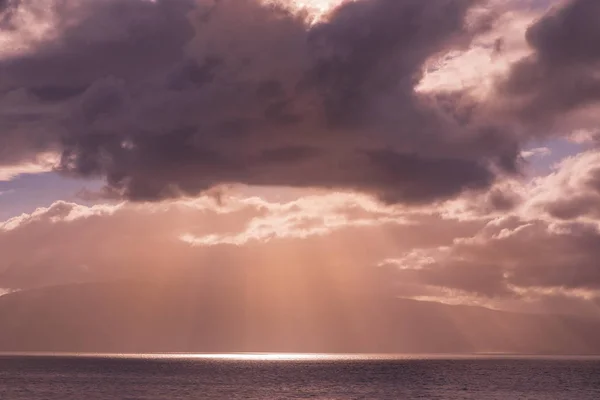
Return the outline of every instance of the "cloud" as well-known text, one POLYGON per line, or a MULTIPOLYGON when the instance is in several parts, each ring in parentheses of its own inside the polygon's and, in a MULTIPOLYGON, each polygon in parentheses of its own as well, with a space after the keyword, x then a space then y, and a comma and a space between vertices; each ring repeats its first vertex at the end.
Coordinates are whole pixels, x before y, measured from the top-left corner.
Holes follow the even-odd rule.
POLYGON ((418 208, 386 204, 358 193, 318 193, 283 201, 240 196, 225 192, 218 198, 210 197, 138 204, 132 203, 86 206, 63 202, 0 223, 0 249, 4 260, 0 286, 10 289, 28 288, 59 283, 133 278, 166 279, 177 277, 193 280, 206 272, 219 277, 227 271, 237 277, 239 267, 259 271, 267 277, 278 268, 290 268, 298 273, 306 266, 323 279, 332 269, 375 279, 385 273, 385 290, 393 290, 397 296, 519 309, 548 310, 551 304, 567 312, 587 311, 600 295, 600 278, 595 263, 600 242, 598 214, 592 209, 568 216, 554 212, 554 206, 595 191, 589 184, 589 172, 595 170, 597 154, 590 152, 562 161, 555 171, 530 183, 503 182, 489 192, 418 208))
POLYGON ((528 28, 526 38, 533 53, 517 62, 500 85, 501 90, 507 97, 507 106, 516 112, 520 118, 529 122, 542 123, 553 122, 568 115, 585 110, 586 107, 595 106, 600 98, 600 82, 596 71, 600 58, 600 52, 595 44, 600 38, 600 29, 596 23, 600 15, 600 4, 593 0, 571 0, 553 8, 549 12, 528 28))
POLYGON ((600 153, 596 150, 589 150, 567 158, 561 161, 552 173, 547 176, 536 179, 533 184, 534 188, 531 192, 529 200, 526 207, 533 213, 545 213, 554 218, 562 220, 575 220, 579 219, 596 220, 600 219, 600 153))
POLYGON ((302 239, 314 236, 326 236, 338 230, 347 229, 355 227, 380 227, 387 224, 396 225, 409 225, 413 223, 402 210, 397 210, 391 207, 386 207, 367 197, 356 195, 339 193, 324 195, 306 196, 294 201, 282 204, 264 202, 258 199, 254 199, 253 203, 269 209, 269 213, 259 218, 251 219, 243 231, 235 234, 211 234, 198 237, 188 233, 181 235, 181 240, 195 246, 211 246, 227 244, 239 246, 255 242, 265 242, 278 239, 302 239))
POLYGON ((16 289, 71 282, 129 278, 148 279, 186 276, 191 279, 215 267, 223 273, 230 267, 262 270, 274 268, 310 268, 326 271, 330 268, 361 270, 368 276, 377 272, 373 267, 384 257, 397 257, 413 247, 447 245, 458 235, 473 235, 483 224, 478 221, 458 223, 424 213, 384 205, 365 195, 337 193, 306 196, 284 202, 268 201, 255 197, 224 196, 219 204, 211 197, 146 204, 125 203, 108 205, 84 206, 62 201, 0 223, 0 251, 3 255, 0 271, 0 287, 16 289))
POLYGON ((451 245, 417 249, 397 258, 386 261, 386 265, 396 268, 404 285, 430 288, 439 294, 428 297, 441 299, 455 295, 483 300, 491 304, 511 305, 519 309, 533 303, 544 304, 546 308, 556 306, 563 310, 581 307, 586 303, 600 304, 600 271, 597 267, 600 245, 600 224, 598 176, 600 169, 600 153, 595 149, 566 158, 556 165, 553 171, 530 182, 495 188, 500 193, 517 193, 518 197, 509 209, 499 213, 482 212, 483 199, 462 198, 445 204, 446 213, 462 220, 477 218, 485 222, 485 227, 473 236, 457 237, 451 245))
POLYGON ((59 158, 56 154, 50 153, 41 153, 34 160, 26 161, 16 165, 0 166, 0 182, 5 181, 9 181, 21 175, 28 174, 35 174, 52 171, 58 164, 59 158))
POLYGON ((509 131, 520 138, 522 149, 543 145, 548 138, 561 137, 576 141, 595 142, 595 131, 598 124, 598 53, 593 44, 600 31, 595 22, 600 15, 598 4, 592 0, 568 0, 553 2, 548 1, 530 2, 499 1, 485 3, 500 16, 492 21, 490 29, 477 36, 466 50, 449 52, 440 57, 432 57, 427 64, 427 71, 417 89, 431 94, 458 93, 468 92, 471 96, 464 107, 467 115, 490 121, 502 121, 510 127, 509 131))
POLYGON ((600 241, 600 233, 596 225, 579 223, 552 224, 541 221, 525 221, 513 218, 492 222, 476 236, 459 240, 451 247, 437 250, 425 254, 432 259, 426 267, 416 266, 401 270, 407 278, 422 284, 454 289, 490 298, 521 297, 531 291, 546 289, 551 293, 571 290, 575 296, 578 291, 592 291, 597 298, 600 294, 600 272, 596 266, 600 241))
POLYGON ((482 3, 488 11, 494 13, 496 17, 490 21, 490 28, 476 37, 468 48, 458 50, 454 49, 449 52, 437 57, 432 57, 426 64, 425 73, 416 90, 432 93, 441 92, 467 91, 477 98, 480 103, 484 103, 486 98, 494 95, 494 88, 497 80, 505 77, 513 64, 531 53, 523 33, 540 15, 544 10, 532 9, 525 1, 487 1, 482 3))
MULTIPOLYGON (((2 110, 0 114, 0 150, 0 163, 15 164, 41 151, 61 152, 60 171, 66 175, 106 179, 104 195, 135 200, 155 200, 197 194, 221 184, 236 183, 359 190, 375 194, 389 202, 421 204, 457 196, 464 191, 487 189, 499 177, 518 170, 519 142, 504 124, 464 116, 464 104, 470 102, 468 93, 442 101, 434 95, 415 91, 427 60, 448 50, 464 48, 487 27, 488 16, 471 17, 478 1, 361 0, 342 4, 317 23, 307 22, 301 14, 253 0, 194 1, 86 0, 51 3, 50 33, 24 51, 0 55, 2 110)), ((21 14, 36 4, 26 0, 17 9, 21 14)))
POLYGON ((527 158, 525 159, 536 157, 545 157, 551 155, 552 153, 551 149, 547 147, 539 147, 524 151, 521 153, 522 157, 527 158))
POLYGON ((123 203, 108 205, 85 206, 63 202, 0 223, 0 251, 3 255, 3 268, 0 272, 0 288, 17 289, 71 282, 125 279, 168 279, 180 276, 191 282, 205 275, 236 278, 241 271, 256 271, 267 280, 290 268, 292 275, 307 272, 327 281, 327 273, 348 274, 376 280, 386 276, 380 290, 392 290, 396 296, 523 310, 550 310, 554 308, 567 312, 591 312, 600 297, 600 275, 596 265, 600 243, 600 217, 593 204, 598 204, 594 178, 599 158, 597 152, 591 151, 565 159, 552 172, 529 183, 510 181, 497 183, 490 192, 464 195, 460 198, 416 208, 382 203, 374 198, 358 193, 317 193, 279 201, 238 195, 225 191, 217 198, 208 196, 151 203, 123 203))
POLYGON ((570 142, 578 144, 584 144, 582 145, 594 143, 598 142, 600 132, 596 130, 582 129, 577 129, 572 132, 567 138, 570 142))

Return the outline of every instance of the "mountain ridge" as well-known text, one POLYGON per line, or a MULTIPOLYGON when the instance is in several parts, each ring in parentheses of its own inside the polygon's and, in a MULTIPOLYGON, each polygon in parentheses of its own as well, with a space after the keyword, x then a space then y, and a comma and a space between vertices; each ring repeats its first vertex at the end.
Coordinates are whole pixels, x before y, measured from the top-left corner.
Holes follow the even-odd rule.
POLYGON ((174 282, 121 281, 63 285, 11 293, 0 297, 0 352, 88 352, 93 353, 232 352, 353 353, 448 353, 461 354, 488 353, 521 354, 600 354, 600 320, 560 315, 530 314, 502 311, 473 306, 458 306, 358 293, 343 296, 315 290, 308 299, 291 292, 254 292, 233 282, 205 284, 174 282))

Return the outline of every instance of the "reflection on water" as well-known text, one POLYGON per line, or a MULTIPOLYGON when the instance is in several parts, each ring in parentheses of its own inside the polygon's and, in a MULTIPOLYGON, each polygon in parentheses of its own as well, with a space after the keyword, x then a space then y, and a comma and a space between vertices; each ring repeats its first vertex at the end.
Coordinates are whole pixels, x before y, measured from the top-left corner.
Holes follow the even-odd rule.
POLYGON ((0 357, 27 357, 31 358, 38 357, 81 358, 114 359, 128 359, 185 360, 197 359, 201 360, 262 361, 380 361, 405 360, 487 360, 498 359, 511 360, 596 360, 600 361, 600 355, 531 355, 496 353, 464 354, 345 354, 323 353, 190 353, 74 353, 65 352, 63 353, 41 352, 15 353, 0 353, 0 357))

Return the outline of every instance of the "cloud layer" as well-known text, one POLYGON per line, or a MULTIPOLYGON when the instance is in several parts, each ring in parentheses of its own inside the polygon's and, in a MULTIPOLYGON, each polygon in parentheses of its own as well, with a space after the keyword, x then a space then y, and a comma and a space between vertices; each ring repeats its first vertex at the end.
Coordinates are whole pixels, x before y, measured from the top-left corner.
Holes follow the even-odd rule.
MULTIPOLYGON (((426 60, 451 50, 466 48, 475 36, 486 30, 489 17, 471 17, 481 1, 364 0, 344 3, 319 23, 312 23, 282 7, 253 0, 214 1, 75 0, 50 3, 47 19, 52 22, 47 34, 21 53, 4 55, 0 61, 2 107, 0 149, 0 164, 23 162, 41 151, 59 151, 63 157, 58 169, 68 175, 107 179, 106 195, 144 201, 195 194, 224 183, 355 189, 373 193, 390 202, 424 203, 452 197, 468 189, 487 189, 499 175, 516 173, 520 151, 515 136, 502 124, 465 115, 463 95, 455 94, 450 100, 416 92, 426 60)), ((36 6, 35 2, 8 3, 3 19, 10 22, 14 13, 36 6)))
POLYGON ((145 204, 126 203, 111 205, 85 206, 63 202, 0 223, 0 249, 4 258, 4 266, 0 273, 0 288, 23 289, 60 283, 123 279, 170 280, 237 279, 249 270, 259 274, 265 285, 277 276, 285 286, 304 274, 327 283, 330 275, 354 277, 357 288, 363 280, 372 290, 391 292, 398 296, 456 303, 477 304, 510 309, 597 314, 600 303, 600 275, 596 262, 600 245, 600 218, 594 206, 598 191, 594 184, 600 158, 596 150, 565 159, 552 172, 529 183, 509 182, 497 185, 490 193, 418 208, 384 204, 371 197, 352 193, 318 193, 284 201, 229 195, 145 204), (512 198, 510 208, 493 206, 495 196, 512 198))

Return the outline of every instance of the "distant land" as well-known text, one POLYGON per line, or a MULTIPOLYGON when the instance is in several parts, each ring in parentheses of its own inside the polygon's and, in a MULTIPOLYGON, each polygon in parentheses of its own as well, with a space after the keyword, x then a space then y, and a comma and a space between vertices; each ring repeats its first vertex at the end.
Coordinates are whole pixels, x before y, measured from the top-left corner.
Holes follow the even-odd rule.
POLYGON ((600 320, 556 315, 521 314, 468 306, 454 306, 437 303, 391 298, 356 297, 352 299, 338 298, 335 294, 316 290, 310 299, 294 297, 294 293, 253 293, 231 284, 197 286, 189 283, 119 282, 75 284, 22 291, 0 297, 0 352, 85 352, 89 353, 218 352, 355 353, 450 353, 454 354, 497 353, 564 355, 600 355, 600 320))

